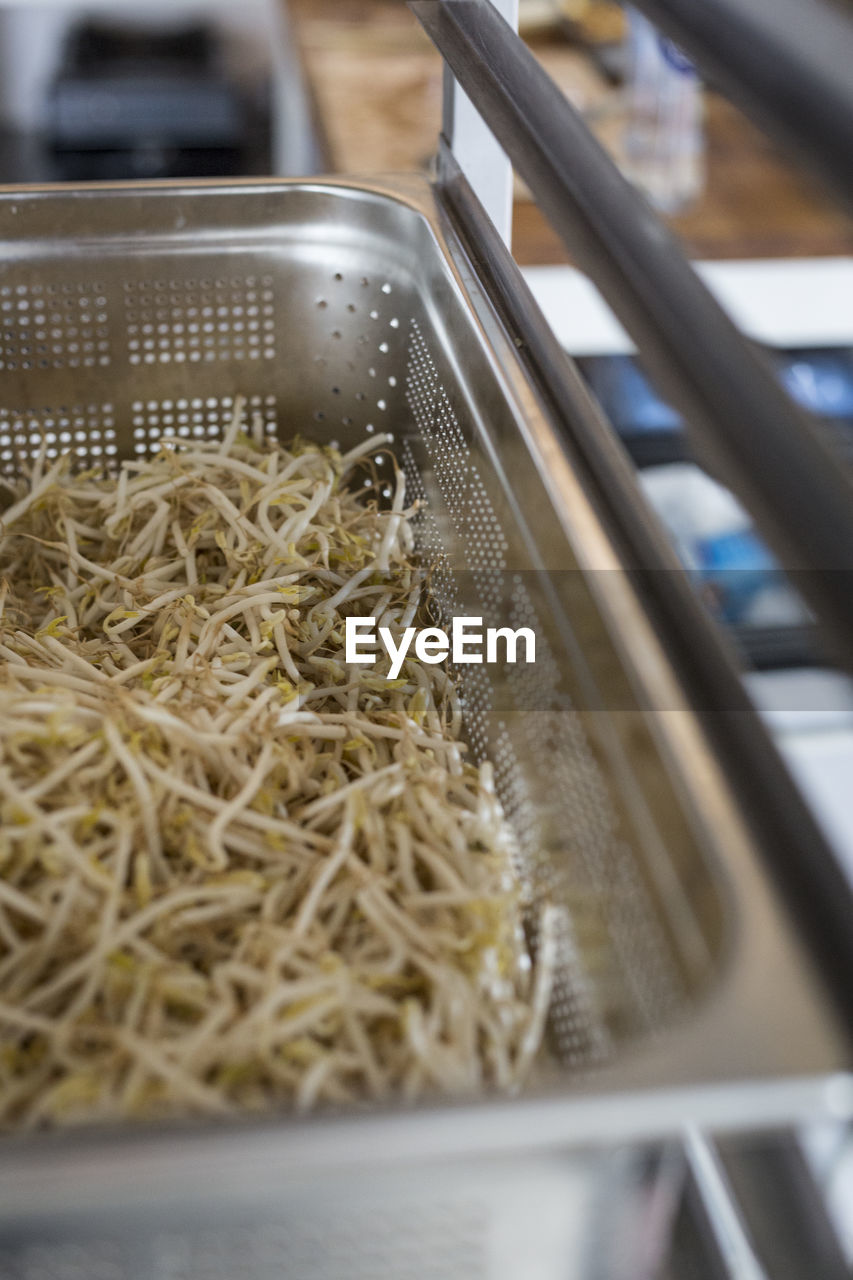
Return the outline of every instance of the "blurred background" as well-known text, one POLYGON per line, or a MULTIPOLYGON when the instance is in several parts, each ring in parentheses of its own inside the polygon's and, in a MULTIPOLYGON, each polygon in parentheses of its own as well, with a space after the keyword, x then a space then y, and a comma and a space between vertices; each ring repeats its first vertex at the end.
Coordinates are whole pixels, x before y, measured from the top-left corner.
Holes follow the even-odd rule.
MULTIPOLYGON (((0 0, 0 183, 430 171, 441 124, 442 60, 400 0, 91 0, 0 0)), ((744 330, 769 350, 781 381, 799 402, 818 417, 849 457, 853 438, 853 223, 830 199, 638 15, 616 0, 520 0, 520 28, 529 46, 623 170, 677 233, 704 277, 744 330)), ((731 495, 692 460, 679 418, 658 394, 624 333, 591 285, 576 269, 521 183, 515 182, 512 249, 562 345, 573 355, 639 471, 640 480, 705 602, 739 649, 747 683, 841 859, 853 878, 853 682, 830 668, 814 642, 809 614, 753 531, 750 520, 731 495)), ((853 1145, 846 1134, 804 1134, 805 1150, 824 1183, 846 1262, 853 1263, 853 1145)))
POLYGON ((313 173, 324 159, 314 148, 315 131, 305 115, 307 101, 286 9, 271 0, 246 0, 238 6, 217 0, 129 2, 101 0, 81 5, 71 0, 24 0, 0 6, 0 180, 9 182, 313 173))
MULTIPOLYGON (((1 0, 0 16, 0 180, 8 182, 114 177, 308 173, 314 171, 360 173, 429 167, 440 122, 442 61, 400 0, 245 0, 238 6, 222 0, 1 0)), ((615 0, 520 0, 520 27, 533 51, 621 165, 665 212, 693 255, 704 258, 804 257, 853 251, 853 229, 845 218, 714 90, 714 85, 684 86, 665 59, 662 73, 644 22, 615 0)), ((517 190, 513 251, 522 264, 562 263, 566 255, 522 189, 517 190)))

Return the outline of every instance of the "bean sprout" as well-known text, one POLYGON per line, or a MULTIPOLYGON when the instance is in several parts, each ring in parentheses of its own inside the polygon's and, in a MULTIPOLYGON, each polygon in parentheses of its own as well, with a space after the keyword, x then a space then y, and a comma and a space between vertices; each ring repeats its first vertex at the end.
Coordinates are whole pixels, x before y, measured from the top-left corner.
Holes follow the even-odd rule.
POLYGON ((399 471, 389 510, 353 480, 390 441, 379 435, 346 454, 297 439, 286 448, 265 438, 258 422, 246 436, 240 403, 223 440, 207 443, 164 440, 156 457, 122 463, 117 481, 40 457, 16 489, 0 527, 0 1119, 6 1127, 263 1110, 520 1087, 540 1046, 553 966, 546 920, 541 961, 531 966, 523 938, 519 892, 510 870, 512 839, 493 791, 489 767, 466 763, 457 690, 443 670, 406 659, 398 679, 386 680, 387 666, 346 665, 343 622, 348 613, 379 617, 396 632, 429 615, 428 576, 412 554, 411 514, 399 471))

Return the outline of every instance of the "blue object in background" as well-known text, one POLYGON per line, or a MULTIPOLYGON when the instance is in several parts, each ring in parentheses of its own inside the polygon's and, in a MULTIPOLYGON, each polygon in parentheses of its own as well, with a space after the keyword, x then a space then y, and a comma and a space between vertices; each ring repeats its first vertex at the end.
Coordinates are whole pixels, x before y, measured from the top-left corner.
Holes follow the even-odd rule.
POLYGON ((650 432, 674 433, 683 431, 683 422, 679 414, 659 396, 633 356, 625 355, 582 357, 578 363, 593 392, 620 436, 650 432))
POLYGON ((845 349, 792 351, 774 355, 783 384, 791 396, 806 409, 823 417, 853 419, 853 354, 845 349))
POLYGON ((696 575, 703 583, 714 588, 715 610, 721 621, 730 625, 749 624, 757 602, 763 593, 773 590, 778 586, 780 571, 777 563, 764 544, 749 530, 736 530, 705 539, 700 539, 694 544, 698 567, 696 575))
MULTIPOLYGON (((662 437, 661 449, 669 439, 672 459, 683 456, 683 449, 676 446, 676 438, 683 434, 683 419, 656 391, 633 355, 582 357, 577 361, 591 389, 617 431, 628 442, 638 440, 642 451, 636 459, 640 466, 666 460, 663 455, 648 458, 642 452, 644 438, 647 446, 650 436, 662 437)), ((769 354, 784 387, 796 401, 811 413, 853 429, 853 349, 823 349, 771 350, 769 354)))
MULTIPOLYGON (((647 494, 668 528, 677 552, 710 610, 722 622, 734 627, 780 629, 801 626, 808 621, 807 611, 766 547, 751 529, 748 514, 738 507, 729 493, 692 465, 682 418, 657 392, 634 355, 613 355, 579 358, 578 366, 634 461, 647 494)), ((822 423, 848 457, 853 457, 853 349, 818 348, 767 351, 783 386, 795 401, 822 423)))
POLYGON ((748 514, 727 489, 690 462, 684 461, 640 469, 639 484, 670 535, 674 547, 693 584, 711 613, 721 622, 730 626, 776 628, 802 624, 806 619, 805 609, 774 557, 753 530, 748 514))

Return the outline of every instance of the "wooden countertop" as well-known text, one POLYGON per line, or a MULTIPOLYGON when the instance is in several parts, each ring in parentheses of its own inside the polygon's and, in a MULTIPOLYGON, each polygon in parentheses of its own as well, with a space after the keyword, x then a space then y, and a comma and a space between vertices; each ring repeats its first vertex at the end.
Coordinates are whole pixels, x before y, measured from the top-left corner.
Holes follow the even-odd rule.
MULTIPOLYGON (((288 0, 291 15, 335 171, 362 174, 426 168, 434 150, 441 117, 441 61, 407 9, 397 0, 288 0)), ((790 166, 776 148, 715 93, 706 93, 707 183, 703 197, 670 222, 692 256, 708 258, 787 257, 853 254, 853 223, 816 190, 808 176, 790 166)), ((533 50, 575 104, 586 113, 605 145, 613 145, 618 133, 618 101, 583 52, 562 41, 543 39, 532 44, 533 50)), ((514 254, 522 265, 568 262, 565 251, 534 205, 522 197, 515 202, 514 254)))

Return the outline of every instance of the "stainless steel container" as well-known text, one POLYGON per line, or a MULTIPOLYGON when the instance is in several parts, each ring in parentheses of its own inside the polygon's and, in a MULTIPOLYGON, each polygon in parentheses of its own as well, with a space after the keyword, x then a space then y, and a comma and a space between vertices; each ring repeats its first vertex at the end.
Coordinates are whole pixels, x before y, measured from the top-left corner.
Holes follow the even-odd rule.
POLYGON ((494 760, 500 797, 519 840, 519 874, 532 907, 546 899, 562 908, 559 977, 552 1009, 549 1057, 527 1096, 244 1126, 8 1139, 0 1152, 0 1276, 339 1276, 615 1276, 613 1203, 628 1221, 644 1179, 644 1159, 615 1156, 612 1145, 675 1134, 687 1121, 722 1127, 778 1124, 805 1115, 850 1111, 849 1046, 792 918, 768 878, 760 852, 610 534, 601 504, 561 438, 516 346, 430 184, 411 178, 367 183, 317 181, 6 191, 0 198, 0 471, 11 476, 46 436, 51 454, 70 447, 82 466, 156 450, 161 434, 211 438, 221 433, 239 393, 283 439, 297 433, 350 446, 370 432, 390 431, 412 495, 424 499, 416 530, 445 612, 473 611, 491 625, 532 625, 538 637, 537 665, 490 677, 483 666, 460 669, 471 752, 494 760))

